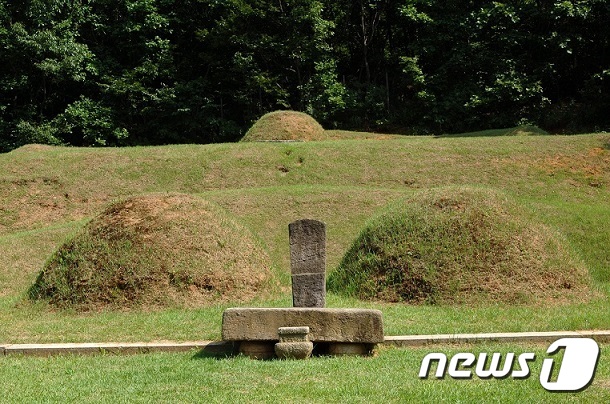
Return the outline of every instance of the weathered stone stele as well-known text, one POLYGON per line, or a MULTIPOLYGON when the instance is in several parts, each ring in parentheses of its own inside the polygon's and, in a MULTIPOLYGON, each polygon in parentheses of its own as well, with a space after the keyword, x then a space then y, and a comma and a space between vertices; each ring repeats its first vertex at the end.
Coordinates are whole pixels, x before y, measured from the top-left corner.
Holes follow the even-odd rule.
POLYGON ((322 222, 309 219, 302 219, 289 224, 290 256, 292 281, 293 307, 325 307, 326 283, 325 275, 326 259, 326 225, 322 222))
POLYGON ((239 352, 252 358, 265 359, 275 356, 286 359, 306 358, 319 346, 318 354, 324 354, 324 346, 330 355, 366 355, 371 353, 375 345, 384 341, 382 314, 380 310, 360 309, 336 309, 324 308, 326 289, 325 285, 326 243, 325 224, 316 220, 304 219, 289 224, 289 230, 293 299, 293 308, 232 308, 224 310, 222 321, 222 340, 238 343, 239 352))

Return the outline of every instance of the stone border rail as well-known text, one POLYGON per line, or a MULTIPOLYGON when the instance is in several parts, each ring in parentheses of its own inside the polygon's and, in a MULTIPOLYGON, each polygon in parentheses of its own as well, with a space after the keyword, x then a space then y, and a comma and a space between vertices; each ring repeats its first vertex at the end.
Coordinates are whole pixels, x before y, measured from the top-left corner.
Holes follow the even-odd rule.
POLYGON ((111 354, 115 355, 134 354, 157 352, 187 352, 196 350, 215 355, 230 354, 233 349, 232 344, 224 342, 209 341, 175 342, 169 341, 164 342, 146 342, 124 343, 58 343, 36 344, 8 344, 0 345, 0 355, 52 356, 52 355, 65 354, 90 355, 93 354, 111 354))
MULTIPOLYGON (((206 341, 174 342, 168 341, 166 342, 131 343, 62 343, 40 344, 0 344, 0 355, 48 356, 64 354, 89 355, 94 354, 111 354, 115 355, 147 353, 152 352, 190 352, 195 350, 212 355, 229 355, 235 352, 233 343, 223 341, 206 341)), ((599 343, 610 343, 610 330, 535 332, 505 333, 457 334, 394 336, 386 336, 382 345, 400 347, 423 347, 432 345, 467 344, 488 342, 501 343, 546 343, 567 337, 575 337, 592 338, 599 343)))
POLYGON ((595 340, 599 343, 610 343, 610 330, 582 330, 580 331, 567 331, 533 332, 495 333, 465 334, 449 334, 427 335, 395 336, 385 336, 383 345, 387 346, 406 347, 420 347, 430 345, 438 345, 461 344, 489 342, 500 343, 546 343, 553 342, 561 338, 591 338, 595 340))

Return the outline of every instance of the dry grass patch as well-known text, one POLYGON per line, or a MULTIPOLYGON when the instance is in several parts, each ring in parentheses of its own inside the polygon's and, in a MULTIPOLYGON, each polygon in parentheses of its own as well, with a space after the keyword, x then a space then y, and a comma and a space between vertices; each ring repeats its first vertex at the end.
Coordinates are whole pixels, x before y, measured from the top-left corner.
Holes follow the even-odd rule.
POLYGON ((325 133, 329 140, 383 140, 398 139, 404 136, 403 135, 389 134, 376 133, 368 132, 361 132, 342 130, 326 130, 325 133))
POLYGON ((329 278, 329 290, 367 299, 376 299, 393 302, 459 304, 479 304, 484 302, 516 304, 533 304, 587 299, 591 294, 589 290, 589 278, 586 267, 568 246, 564 238, 546 226, 538 223, 501 193, 487 189, 449 187, 420 192, 409 198, 394 204, 384 213, 370 222, 354 242, 337 269, 329 278))
POLYGON ((93 220, 76 236, 62 245, 46 264, 35 283, 30 289, 30 296, 35 299, 47 299, 53 305, 81 310, 95 310, 106 307, 122 308, 176 305, 192 306, 217 304, 226 301, 247 301, 268 288, 272 280, 269 258, 254 238, 245 228, 234 221, 219 207, 203 199, 183 194, 154 194, 135 197, 113 204, 93 220))
POLYGON ((323 127, 313 118, 305 113, 294 111, 274 111, 263 116, 251 127, 242 139, 242 141, 275 141, 279 140, 308 141, 317 141, 326 139, 325 133, 323 127))
POLYGON ((608 184, 607 179, 610 172, 610 152, 604 148, 598 147, 594 147, 585 152, 571 155, 557 154, 545 157, 544 161, 537 163, 547 174, 553 176, 559 173, 568 173, 572 176, 582 176, 590 186, 599 188, 608 184))

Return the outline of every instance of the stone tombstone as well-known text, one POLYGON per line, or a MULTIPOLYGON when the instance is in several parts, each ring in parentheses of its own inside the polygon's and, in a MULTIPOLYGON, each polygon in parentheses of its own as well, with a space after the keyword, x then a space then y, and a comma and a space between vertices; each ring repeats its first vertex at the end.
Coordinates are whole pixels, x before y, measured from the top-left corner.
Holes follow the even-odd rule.
POLYGON ((326 227, 323 222, 307 219, 302 219, 289 224, 290 256, 292 281, 293 307, 314 307, 323 308, 325 304, 326 285, 325 280, 326 254, 326 227))

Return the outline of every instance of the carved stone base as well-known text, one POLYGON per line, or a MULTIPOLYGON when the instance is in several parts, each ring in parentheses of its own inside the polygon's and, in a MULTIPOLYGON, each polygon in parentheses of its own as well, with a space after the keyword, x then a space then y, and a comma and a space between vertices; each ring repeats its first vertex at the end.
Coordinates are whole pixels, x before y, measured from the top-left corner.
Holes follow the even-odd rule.
POLYGON ((308 326, 298 326, 294 327, 279 327, 278 332, 279 342, 275 346, 275 352, 278 358, 283 359, 305 359, 311 356, 313 349, 313 343, 309 341, 309 332, 310 330, 308 326))
POLYGON ((313 351, 313 343, 309 341, 303 341, 299 342, 280 342, 275 344, 275 353, 279 359, 305 359, 310 357, 313 351))

